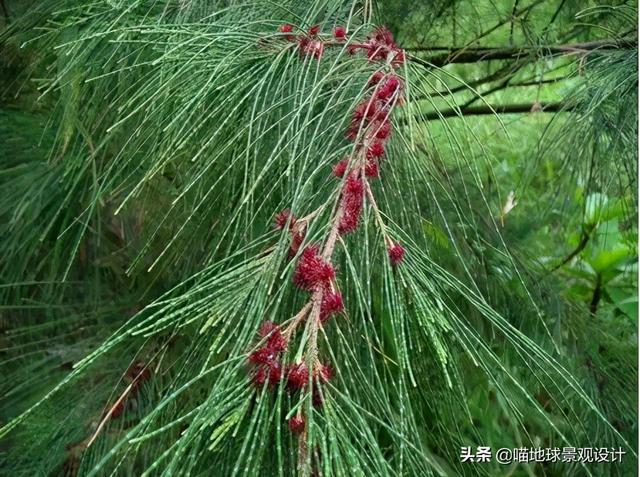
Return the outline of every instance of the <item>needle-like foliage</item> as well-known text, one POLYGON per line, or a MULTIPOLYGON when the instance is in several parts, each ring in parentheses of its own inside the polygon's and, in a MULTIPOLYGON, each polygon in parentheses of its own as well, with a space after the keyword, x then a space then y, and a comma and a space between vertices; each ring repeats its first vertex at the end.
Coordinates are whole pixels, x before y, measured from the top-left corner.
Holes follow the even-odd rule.
MULTIPOLYGON (((3 328, 1 466, 12 475, 312 475, 361 476, 497 475, 497 467, 460 463, 461 445, 509 445, 485 440, 481 402, 492 408, 513 447, 622 446, 633 464, 633 434, 619 422, 634 422, 635 411, 610 405, 565 347, 560 320, 581 323, 593 316, 559 299, 541 267, 509 244, 495 199, 502 191, 486 190, 486 177, 496 178, 494 155, 464 110, 484 93, 471 79, 395 44, 383 26, 388 8, 367 0, 263 1, 49 0, 32 4, 0 30, 0 42, 12 65, 29 64, 1 87, 39 108, 27 112, 7 106, 0 111, 0 223, 0 291, 3 328), (463 93, 468 104, 457 103, 454 89, 463 93), (459 117, 446 122, 447 109, 459 117)), ((637 114, 622 106, 637 97, 635 50, 615 52, 564 65, 585 72, 567 98, 580 126, 560 115, 540 142, 547 154, 566 147, 567 129, 580 147, 558 170, 563 179, 590 176, 587 194, 628 172, 614 188, 626 195, 634 183, 637 114), (597 124, 612 122, 606 133, 597 124)), ((629 383, 605 359, 602 365, 625 403, 638 370, 626 361, 629 383)), ((551 475, 624 475, 576 464, 551 475)), ((433 4, 434 23, 459 2, 433 4)), ((611 334, 598 328, 602 342, 610 346, 611 334)), ((492 122, 503 132, 506 124, 495 115, 492 122)), ((583 346, 591 337, 577 334, 576 343, 583 346)), ((636 196, 624 203, 635 211, 636 196)))

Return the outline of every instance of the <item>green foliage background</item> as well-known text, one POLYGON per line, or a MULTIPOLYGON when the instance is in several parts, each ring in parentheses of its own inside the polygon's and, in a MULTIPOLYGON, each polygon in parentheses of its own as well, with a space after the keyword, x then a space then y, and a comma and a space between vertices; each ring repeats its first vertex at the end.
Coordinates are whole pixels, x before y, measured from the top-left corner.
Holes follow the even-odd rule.
MULTIPOLYGON (((637 468, 637 3, 602 5, 587 0, 386 2, 99 1, 8 1, 0 35, 0 230, 1 475, 304 475, 286 419, 297 406, 309 406, 310 448, 319 449, 309 466, 319 475, 629 476, 637 468), (396 272, 386 263, 384 245, 369 210, 361 230, 344 240, 338 265, 348 313, 326 330, 321 347, 337 371, 322 412, 280 390, 272 393, 249 386, 245 363, 260 322, 267 317, 280 322, 297 313, 305 298, 291 286, 286 235, 272 230, 273 214, 288 206, 301 215, 319 208, 326 219, 336 192, 328 171, 349 149, 343 132, 374 66, 342 49, 327 51, 321 62, 304 60, 274 33, 284 21, 303 26, 347 24, 352 35, 362 37, 375 25, 387 25, 407 52, 407 104, 394 120, 395 134, 376 194, 392 235, 407 245, 407 262, 396 272), (622 464, 461 464, 460 446, 505 447, 623 447, 627 453, 622 464), (118 418, 107 419, 91 446, 86 446, 109 408, 131 382, 127 371, 134 362, 147 364, 153 373, 118 418), (516 58, 435 65, 443 48, 519 48, 516 58), (624 42, 626 46, 571 54, 550 54, 551 46, 597 41, 624 42), (496 105, 531 104, 531 113, 501 114, 496 105), (467 109, 491 107, 496 114, 466 114, 467 109), (560 112, 535 111, 549 103, 562 105, 560 112)), ((321 219, 308 233, 319 241, 326 232, 321 219)))

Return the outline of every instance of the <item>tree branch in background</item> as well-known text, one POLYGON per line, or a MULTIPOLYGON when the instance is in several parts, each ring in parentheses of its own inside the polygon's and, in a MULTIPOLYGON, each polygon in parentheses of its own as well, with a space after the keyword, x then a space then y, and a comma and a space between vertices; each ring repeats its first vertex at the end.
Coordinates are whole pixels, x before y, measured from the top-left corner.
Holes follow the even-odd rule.
MULTIPOLYGON (((608 51, 622 49, 628 49, 637 47, 637 39, 633 38, 609 39, 589 42, 558 45, 521 47, 503 47, 453 48, 447 52, 421 61, 434 66, 442 66, 455 63, 473 63, 481 61, 517 59, 534 54, 545 56, 578 54, 599 51, 608 51)), ((415 47, 406 49, 415 52, 434 51, 428 47, 415 47)))
POLYGON ((508 114, 527 113, 544 112, 548 113, 563 112, 570 112, 574 110, 573 106, 563 102, 554 102, 550 103, 538 102, 532 103, 518 103, 502 105, 488 105, 471 107, 456 108, 440 111, 435 111, 423 114, 420 119, 431 120, 442 119, 452 117, 479 115, 508 114))

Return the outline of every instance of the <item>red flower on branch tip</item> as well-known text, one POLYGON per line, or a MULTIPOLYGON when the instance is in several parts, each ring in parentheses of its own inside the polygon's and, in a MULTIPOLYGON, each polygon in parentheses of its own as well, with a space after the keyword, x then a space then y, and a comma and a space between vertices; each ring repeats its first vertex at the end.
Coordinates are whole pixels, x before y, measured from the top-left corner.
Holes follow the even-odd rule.
POLYGON ((275 386, 282 378, 282 368, 280 363, 276 361, 268 365, 257 368, 254 372, 252 376, 252 383, 257 386, 260 387, 267 383, 271 386, 275 386))
POLYGON ((258 332, 260 336, 265 337, 271 335, 274 331, 278 330, 279 332, 279 327, 275 322, 268 320, 266 320, 260 325, 259 332, 258 332))
POLYGON ((325 286, 335 278, 335 271, 331 263, 320 256, 318 244, 314 244, 306 247, 303 251, 298 261, 293 279, 294 283, 300 288, 304 290, 311 291, 315 290, 319 286, 325 286))
POLYGON ((393 266, 397 266, 403 261, 405 253, 405 249, 400 244, 396 242, 390 246, 387 250, 390 261, 393 266))
POLYGON ((346 37, 346 29, 342 26, 336 26, 334 30, 334 37, 339 40, 344 40, 346 37))
POLYGON ((298 434, 303 432, 305 428, 305 421, 303 417, 301 416, 295 416, 291 418, 290 418, 288 422, 289 428, 291 432, 296 433, 298 434))

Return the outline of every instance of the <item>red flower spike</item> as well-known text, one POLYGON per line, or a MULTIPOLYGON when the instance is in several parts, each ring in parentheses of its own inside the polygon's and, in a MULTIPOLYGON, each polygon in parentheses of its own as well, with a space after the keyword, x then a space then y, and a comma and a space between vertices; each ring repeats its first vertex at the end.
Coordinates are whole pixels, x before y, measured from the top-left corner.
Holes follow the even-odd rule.
POLYGON ((305 421, 303 417, 301 416, 295 416, 291 418, 290 418, 288 422, 289 428, 291 432, 298 434, 303 432, 305 428, 305 421))
POLYGON ((390 47, 396 47, 392 33, 384 27, 380 27, 373 32, 373 39, 377 42, 390 47))
POLYGON ((390 53, 393 54, 392 65, 394 60, 399 64, 404 60, 404 55, 398 57, 398 53, 402 51, 396 44, 391 33, 387 29, 381 28, 372 33, 363 46, 367 49, 367 55, 370 61, 386 61, 390 53))
POLYGON ((344 305, 342 297, 340 293, 336 292, 326 291, 323 296, 323 300, 321 304, 320 317, 321 322, 324 323, 329 320, 332 316, 341 312, 344 310, 344 305))
POLYGON ((374 159, 368 159, 365 165, 365 176, 369 178, 378 178, 379 176, 379 167, 378 162, 374 159))
POLYGON ((295 225, 296 221, 296 217, 292 213, 290 209, 284 209, 276 215, 275 220, 275 224, 276 228, 281 230, 285 228, 288 222, 289 224, 289 230, 295 225))
POLYGON ((307 385, 309 378, 309 373, 307 367, 304 363, 299 363, 290 366, 287 375, 287 384, 290 390, 295 391, 303 388, 307 385))
POLYGON ((357 229, 363 205, 363 200, 364 184, 362 179, 352 172, 347 179, 343 188, 341 205, 342 213, 338 226, 338 229, 341 234, 351 233, 357 229))
POLYGON ((268 365, 275 361, 275 351, 266 347, 263 347, 251 353, 248 359, 249 363, 255 365, 268 365))
POLYGON ((332 167, 332 171, 335 176, 340 178, 344 177, 348 164, 348 160, 346 159, 342 159, 332 167))
POLYGON ((385 149, 383 143, 379 141, 376 141, 368 147, 366 155, 368 159, 378 159, 382 157, 385 153, 385 149))
POLYGON ((335 276, 335 271, 331 263, 322 258, 319 254, 319 247, 316 245, 311 245, 304 249, 296 267, 293 279, 295 284, 302 289, 309 291, 313 291, 317 286, 328 284, 335 276))
POLYGON ((346 37, 346 30, 345 28, 341 26, 337 26, 334 30, 334 37, 339 40, 344 40, 346 37))
POLYGON ((300 36, 297 40, 298 42, 298 46, 300 54, 303 55, 307 54, 307 50, 311 41, 308 37, 304 36, 300 36))
POLYGON ((405 250, 399 243, 395 243, 387 249, 388 254, 391 264, 395 266, 399 265, 403 260, 405 254, 405 250))
POLYGON ((317 36, 319 34, 320 30, 320 25, 313 25, 309 30, 309 35, 313 36, 317 36))
POLYGON ((377 90, 376 95, 377 99, 385 101, 392 97, 398 90, 400 86, 400 82, 396 75, 392 75, 386 80, 384 85, 377 90))
POLYGON ((353 172, 347 179, 344 187, 343 192, 351 196, 362 196, 364 189, 364 184, 361 178, 353 172))
POLYGON ((282 368, 280 362, 275 361, 268 367, 269 371, 268 377, 270 385, 274 385, 278 383, 282 378, 282 368))
POLYGON ((273 352, 278 353, 287 350, 287 342, 282 334, 279 329, 275 330, 269 337, 267 341, 267 348, 273 352))

